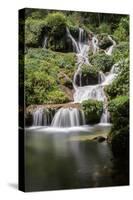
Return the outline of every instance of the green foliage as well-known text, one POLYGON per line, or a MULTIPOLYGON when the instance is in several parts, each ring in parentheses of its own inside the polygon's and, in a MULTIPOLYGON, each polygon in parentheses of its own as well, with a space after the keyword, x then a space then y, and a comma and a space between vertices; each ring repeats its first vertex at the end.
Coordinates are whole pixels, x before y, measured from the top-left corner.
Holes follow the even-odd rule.
POLYGON ((111 140, 112 150, 115 156, 118 157, 128 156, 129 144, 129 97, 127 96, 119 96, 109 102, 109 110, 110 112, 113 125, 110 135, 111 140))
POLYGON ((56 90, 57 89, 53 90, 52 91, 48 93, 47 98, 49 103, 55 103, 53 104, 58 103, 56 104, 61 103, 65 103, 69 101, 69 100, 66 94, 62 91, 58 89, 56 90))
POLYGON ((82 108, 85 114, 86 121, 88 124, 92 124, 99 123, 100 119, 103 109, 103 103, 101 101, 93 100, 86 100, 82 102, 82 108))
POLYGON ((48 34, 52 43, 53 40, 55 43, 56 39, 57 41, 61 39, 61 36, 62 38, 65 34, 66 30, 66 18, 64 14, 60 12, 57 12, 53 13, 49 13, 46 18, 45 21, 46 19, 46 24, 48 28, 48 34))
POLYGON ((25 24, 25 44, 28 46, 38 47, 39 42, 42 30, 44 28, 45 24, 46 24, 44 19, 33 19, 30 17, 26 19, 25 24))
POLYGON ((98 84, 98 76, 99 70, 94 66, 83 65, 82 68, 82 83, 83 85, 85 81, 86 85, 87 85, 88 82, 89 85, 98 84))
POLYGON ((109 98, 110 99, 114 98, 119 95, 128 95, 129 91, 129 60, 122 62, 119 67, 119 72, 120 70, 118 77, 114 80, 112 84, 107 86, 105 90, 109 98))
POLYGON ((127 42, 122 42, 118 44, 115 48, 113 52, 113 55, 112 55, 116 63, 117 62, 121 60, 125 59, 129 57, 129 43, 127 42))
POLYGON ((54 13, 50 13, 47 15, 46 22, 47 26, 53 29, 58 28, 61 26, 66 26, 66 18, 64 14, 60 12, 56 12, 54 13))
POLYGON ((114 59, 110 56, 103 53, 99 54, 101 53, 98 53, 90 57, 90 60, 91 64, 95 66, 99 71, 102 70, 100 71, 106 72, 110 71, 110 70, 114 63, 114 59))
POLYGON ((121 18, 121 19, 117 29, 114 31, 114 36, 118 38, 119 41, 128 41, 129 39, 129 17, 125 17, 121 18))
POLYGON ((110 34, 111 33, 111 29, 110 25, 107 24, 107 23, 104 23, 100 24, 100 25, 97 30, 99 33, 106 33, 110 34))
POLYGON ((117 126, 117 128, 122 126, 122 127, 128 123, 129 109, 129 97, 127 96, 119 96, 109 102, 109 110, 111 114, 111 118, 114 126, 117 126))
POLYGON ((66 94, 60 88, 59 76, 59 72, 65 73, 68 77, 72 77, 75 65, 74 60, 75 59, 74 54, 69 53, 69 54, 60 53, 54 52, 48 50, 36 48, 37 49, 33 48, 28 50, 28 52, 25 57, 25 88, 26 94, 25 92, 27 106, 28 105, 33 104, 54 103, 64 103, 69 101, 69 100, 66 94), (61 57, 64 61, 63 66, 61 63, 61 57), (65 57, 65 59, 62 58, 65 57))

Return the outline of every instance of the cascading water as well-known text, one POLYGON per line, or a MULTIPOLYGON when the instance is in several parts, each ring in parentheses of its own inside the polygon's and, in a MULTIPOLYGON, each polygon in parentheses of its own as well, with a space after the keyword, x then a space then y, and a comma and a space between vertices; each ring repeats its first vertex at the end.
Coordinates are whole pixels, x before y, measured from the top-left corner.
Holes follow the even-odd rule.
MULTIPOLYGON (((99 49, 98 43, 98 39, 94 35, 92 38, 91 43, 90 41, 88 45, 88 42, 85 36, 86 36, 83 29, 79 27, 79 35, 78 40, 74 40, 76 39, 71 35, 70 30, 66 27, 66 32, 68 37, 70 38, 72 42, 73 50, 76 54, 77 58, 77 69, 74 74, 73 81, 73 86, 75 91, 73 96, 74 98, 74 102, 72 103, 80 103, 85 100, 92 99, 100 101, 103 101, 103 113, 100 121, 101 123, 105 123, 109 122, 109 115, 107 103, 107 98, 104 92, 104 87, 109 84, 111 84, 114 79, 117 75, 118 74, 116 69, 117 69, 118 64, 113 65, 112 68, 108 74, 105 74, 101 71, 99 71, 98 80, 98 84, 94 85, 89 85, 82 86, 82 67, 84 64, 89 66, 92 64, 89 62, 88 53, 91 48, 94 55, 99 49), (79 85, 78 87, 76 83, 78 76, 79 78, 79 85)), ((77 108, 69 107, 71 108, 61 108, 55 113, 54 117, 52 116, 50 117, 48 112, 45 110, 40 109, 36 110, 33 114, 33 125, 43 125, 48 126, 51 122, 51 126, 56 127, 67 127, 85 125, 85 117, 84 113, 81 109, 77 108)), ((116 44, 114 40, 109 36, 108 36, 110 40, 111 40, 113 44, 109 49, 105 51, 106 54, 111 55, 114 47, 116 44)), ((47 37, 45 37, 44 40, 44 47, 46 47, 47 43, 47 37)))
POLYGON ((112 45, 106 50, 105 51, 106 54, 111 56, 114 48, 116 46, 116 42, 111 38, 112 37, 108 35, 109 40, 112 42, 112 45))
POLYGON ((49 109, 44 109, 40 108, 38 109, 32 113, 33 117, 33 126, 46 126, 50 125, 53 118, 52 114, 53 113, 48 110, 49 109))
POLYGON ((75 108, 62 108, 58 110, 53 119, 51 125, 55 127, 67 127, 76 126, 85 125, 85 119, 83 111, 79 109, 75 108))
POLYGON ((43 48, 46 48, 47 47, 48 37, 46 36, 44 36, 43 44, 43 48))
MULTIPOLYGON (((82 86, 81 75, 82 77, 82 67, 84 64, 89 65, 87 66, 91 65, 88 59, 88 54, 90 47, 83 38, 84 32, 83 28, 79 28, 79 37, 78 41, 75 40, 71 34, 68 28, 67 29, 67 34, 70 39, 71 39, 74 50, 76 52, 77 60, 77 69, 75 72, 73 79, 73 86, 75 90, 74 97, 74 103, 80 102, 78 103, 80 103, 85 100, 92 99, 98 100, 99 101, 103 101, 103 113, 100 121, 101 123, 105 123, 109 122, 109 114, 107 104, 107 100, 106 96, 104 92, 104 86, 109 84, 113 81, 117 74, 114 69, 116 65, 114 65, 108 74, 109 75, 105 75, 102 71, 99 71, 98 84, 96 85, 92 85, 82 86), (78 76, 79 76, 79 88, 76 84, 76 81, 78 76)), ((55 115, 55 116, 52 122, 52 126, 64 126, 62 127, 77 126, 82 124, 79 122, 84 121, 85 123, 84 117, 85 119, 84 114, 82 110, 82 120, 81 120, 81 116, 79 121, 79 112, 81 112, 77 109, 73 108, 67 109, 69 108, 61 108, 55 115)), ((93 53, 94 54, 99 50, 98 43, 98 39, 94 36, 93 36, 91 44, 93 53)), ((116 43, 112 39, 109 35, 109 38, 112 42, 113 44, 106 53, 110 56, 114 47, 116 43)))
POLYGON ((94 37, 93 35, 92 40, 92 50, 94 55, 97 51, 98 53, 99 48, 98 44, 98 40, 95 35, 94 37))

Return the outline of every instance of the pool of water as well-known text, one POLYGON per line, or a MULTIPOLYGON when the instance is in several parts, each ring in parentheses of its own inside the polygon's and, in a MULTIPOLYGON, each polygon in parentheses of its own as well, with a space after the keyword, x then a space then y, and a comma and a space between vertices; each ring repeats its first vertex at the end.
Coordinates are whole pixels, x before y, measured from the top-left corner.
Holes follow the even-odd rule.
POLYGON ((61 128, 39 127, 31 127, 26 129, 25 134, 25 181, 26 191, 52 190, 63 189, 85 188, 94 187, 116 186, 119 185, 128 185, 127 166, 125 167, 115 160, 112 154, 110 146, 106 140, 100 143, 92 139, 98 135, 106 137, 110 130, 110 125, 105 126, 103 125, 97 125, 92 127, 91 126, 87 126, 68 128, 61 128))

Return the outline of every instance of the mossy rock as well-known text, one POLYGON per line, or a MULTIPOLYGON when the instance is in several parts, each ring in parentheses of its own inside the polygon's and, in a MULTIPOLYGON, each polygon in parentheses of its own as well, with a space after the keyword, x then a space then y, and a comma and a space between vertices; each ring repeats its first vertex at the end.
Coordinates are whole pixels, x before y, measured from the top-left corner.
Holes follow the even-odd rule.
POLYGON ((79 87, 80 83, 80 78, 81 80, 82 86, 89 85, 93 85, 98 84, 98 76, 99 70, 94 66, 83 65, 81 71, 81 79, 79 74, 77 77, 76 83, 79 87))
POLYGON ((106 49, 112 45, 113 44, 111 40, 108 38, 108 34, 104 33, 100 34, 97 36, 99 41, 99 46, 100 48, 105 50, 106 49))
POLYGON ((103 102, 95 100, 86 100, 82 102, 82 108, 85 114, 86 123, 89 124, 95 124, 100 122, 100 120, 103 110, 103 102))
POLYGON ((101 52, 102 53, 98 53, 94 55, 93 54, 90 58, 90 61, 93 66, 95 66, 96 69, 100 71, 100 70, 104 72, 108 72, 110 71, 112 66, 113 66, 114 62, 114 60, 111 56, 107 55, 106 54, 101 52))

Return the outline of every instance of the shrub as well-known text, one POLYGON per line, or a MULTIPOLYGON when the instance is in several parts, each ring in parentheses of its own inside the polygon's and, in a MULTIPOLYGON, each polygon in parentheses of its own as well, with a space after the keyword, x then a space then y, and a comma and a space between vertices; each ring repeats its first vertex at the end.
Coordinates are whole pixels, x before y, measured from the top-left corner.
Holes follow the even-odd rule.
POLYGON ((107 23, 104 23, 100 24, 100 25, 97 30, 99 33, 106 33, 110 34, 111 30, 110 24, 109 26, 107 23))
POLYGON ((129 57, 129 43, 127 42, 122 42, 118 44, 115 48, 113 52, 113 57, 116 63, 117 62, 120 60, 125 59, 129 57))
POLYGON ((90 57, 90 61, 92 65, 94 65, 100 72, 100 70, 104 72, 106 72, 110 71, 110 70, 114 63, 114 59, 110 56, 107 55, 103 53, 99 54, 96 54, 90 57))
POLYGON ((82 108, 85 114, 85 116, 87 124, 92 124, 99 123, 101 115, 102 115, 103 107, 103 103, 101 101, 93 100, 86 100, 82 102, 82 108))
POLYGON ((110 99, 114 98, 119 95, 127 95, 129 92, 129 60, 122 62, 119 67, 121 69, 119 69, 120 71, 118 77, 114 80, 112 84, 107 86, 105 89, 105 90, 107 94, 110 99))
POLYGON ((40 42, 41 33, 46 24, 44 19, 33 19, 30 17, 26 19, 25 24, 25 44, 28 46, 32 47, 36 47, 41 46, 41 40, 40 42))
MULTIPOLYGON (((99 70, 94 66, 83 65, 81 70, 81 74, 82 74, 81 78, 82 86, 87 85, 99 84, 98 83, 98 76, 99 70)), ((80 77, 78 76, 77 75, 77 80, 76 82, 79 86, 79 79, 80 77)))
POLYGON ((111 132, 109 136, 111 140, 111 144, 113 153, 116 157, 127 157, 129 152, 128 153, 129 149, 129 97, 127 96, 119 96, 109 102, 109 110, 111 115, 111 119, 113 124, 113 126, 111 130, 111 132))
POLYGON ((68 87, 72 88, 72 83, 69 81, 68 83, 69 78, 71 81, 74 72, 75 66, 75 57, 73 53, 69 53, 67 54, 55 52, 49 50, 38 48, 29 48, 27 53, 25 57, 25 88, 26 92, 25 94, 26 100, 26 104, 28 105, 33 104, 54 103, 64 103, 69 101, 69 99, 65 93, 65 92, 61 91, 60 86, 60 84, 64 85, 68 87), (64 76, 68 77, 65 82, 62 82, 59 76, 60 74, 61 72, 64 76))
POLYGON ((121 18, 121 19, 117 29, 114 31, 114 36, 118 38, 119 41, 128 41, 129 39, 129 18, 128 17, 125 17, 121 18))
POLYGON ((127 96, 119 96, 109 102, 109 111, 111 115, 111 119, 114 126, 117 126, 117 130, 119 126, 120 128, 123 127, 123 126, 128 124, 129 110, 129 97, 127 96))

